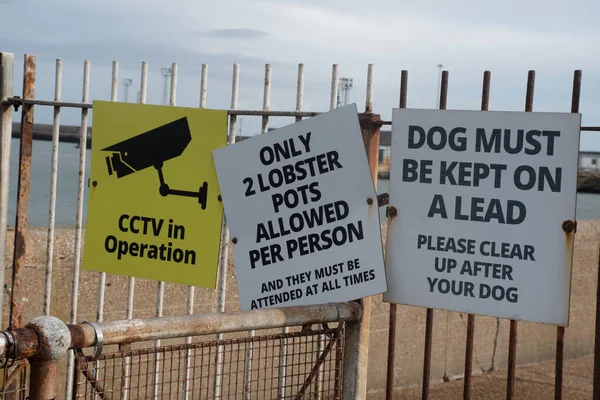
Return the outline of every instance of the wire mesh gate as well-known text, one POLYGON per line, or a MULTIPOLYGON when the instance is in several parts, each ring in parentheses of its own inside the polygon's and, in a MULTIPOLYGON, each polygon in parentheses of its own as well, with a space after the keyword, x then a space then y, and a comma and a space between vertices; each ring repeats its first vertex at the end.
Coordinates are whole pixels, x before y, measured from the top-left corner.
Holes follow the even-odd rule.
POLYGON ((22 360, 15 362, 5 360, 1 366, 3 368, 0 374, 0 399, 15 400, 23 400, 28 399, 29 373, 29 364, 27 360, 22 360))
POLYGON ((304 328, 300 331, 259 336, 207 341, 197 343, 119 351, 102 355, 97 358, 85 355, 79 350, 75 362, 73 399, 110 399, 119 398, 142 399, 152 398, 203 399, 215 398, 236 399, 247 397, 266 399, 288 398, 293 399, 341 399, 344 331, 341 323, 338 327, 315 330, 304 328), (214 384, 218 362, 216 355, 219 349, 223 354, 221 363, 222 378, 220 387, 214 384), (286 368, 284 374, 280 375, 281 350, 283 346, 287 346, 286 368), (248 352, 251 347, 254 353, 252 367, 248 376, 245 370, 248 352), (318 342, 321 337, 325 337, 325 347, 321 349, 318 342), (157 358, 161 361, 158 368, 154 368, 157 358), (215 395, 215 389, 221 393, 215 395))

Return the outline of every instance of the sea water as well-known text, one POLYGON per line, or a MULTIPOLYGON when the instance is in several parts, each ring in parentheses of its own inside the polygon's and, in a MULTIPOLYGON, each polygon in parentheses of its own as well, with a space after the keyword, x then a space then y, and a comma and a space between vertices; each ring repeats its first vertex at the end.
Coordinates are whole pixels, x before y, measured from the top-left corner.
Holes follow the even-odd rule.
MULTIPOLYGON (((55 226, 75 226, 79 185, 80 149, 74 143, 60 142, 58 146, 58 168, 56 196, 55 226)), ((49 215, 51 176, 52 142, 34 140, 33 145, 31 164, 31 177, 29 203, 29 227, 44 227, 48 225, 49 215)), ((18 178, 19 154, 19 140, 12 138, 11 144, 9 206, 8 221, 10 227, 15 225, 18 178)), ((579 193, 577 201, 577 220, 600 219, 600 195, 579 193)), ((83 178, 83 217, 82 222, 85 227, 88 189, 87 184, 91 159, 91 150, 85 150, 85 172, 83 178)), ((383 193, 389 191, 389 180, 378 179, 378 192, 383 193)), ((380 215, 383 222, 385 219, 385 207, 381 207, 380 215)))

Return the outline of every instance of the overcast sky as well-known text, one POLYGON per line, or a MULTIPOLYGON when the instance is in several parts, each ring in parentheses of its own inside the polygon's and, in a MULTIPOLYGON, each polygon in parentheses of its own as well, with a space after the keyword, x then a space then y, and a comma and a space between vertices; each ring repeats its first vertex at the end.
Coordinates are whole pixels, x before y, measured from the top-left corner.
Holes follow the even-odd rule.
MULTIPOLYGON (((15 93, 21 92, 23 54, 37 54, 37 98, 53 99, 55 59, 63 59, 63 101, 81 101, 83 62, 91 60, 91 99, 109 100, 112 60, 119 60, 119 101, 124 99, 123 78, 133 78, 128 100, 135 101, 139 87, 141 61, 147 61, 149 66, 148 102, 158 104, 162 101, 163 84, 159 69, 177 61, 179 70, 177 105, 198 107, 201 63, 208 64, 208 108, 228 108, 230 104, 232 63, 240 63, 240 109, 257 109, 262 107, 264 63, 272 64, 271 110, 294 110, 298 62, 305 65, 304 111, 324 111, 328 109, 332 63, 340 63, 340 76, 355 80, 349 99, 364 110, 367 64, 375 63, 374 110, 387 120, 398 103, 401 69, 409 70, 408 108, 433 108, 436 102, 439 62, 449 71, 448 109, 478 109, 480 105, 482 76, 485 69, 492 71, 490 110, 523 110, 528 69, 536 70, 535 111, 570 111, 573 70, 583 69, 581 107, 582 125, 600 125, 600 51, 599 0, 510 0, 490 2, 457 0, 404 1, 392 0, 372 1, 278 0, 224 0, 218 1, 178 0, 165 1, 149 0, 0 0, 2 46, 0 51, 15 52, 15 93)), ((600 149, 600 133, 582 133, 581 148, 600 149)), ((260 131, 260 118, 243 117, 243 135, 252 135, 260 131)), ((51 107, 37 107, 36 122, 52 122, 51 107)), ((71 125, 81 122, 78 110, 63 112, 62 121, 71 125)), ((294 122, 290 119, 271 119, 270 126, 275 127, 294 122)))

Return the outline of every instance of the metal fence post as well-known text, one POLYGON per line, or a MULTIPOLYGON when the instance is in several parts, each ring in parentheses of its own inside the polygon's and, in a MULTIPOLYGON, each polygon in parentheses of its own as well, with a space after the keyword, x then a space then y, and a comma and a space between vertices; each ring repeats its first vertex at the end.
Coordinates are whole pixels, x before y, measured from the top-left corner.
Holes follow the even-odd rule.
MULTIPOLYGON (((21 114, 19 165, 17 196, 14 248, 12 286, 10 301, 10 325, 13 329, 22 327, 22 308, 21 273, 25 263, 27 254, 28 220, 31 164, 33 140, 34 104, 23 104, 21 114)), ((30 100, 35 98, 36 76, 36 56, 27 53, 24 58, 23 83, 23 99, 30 100)))
POLYGON ((66 324, 58 318, 49 316, 42 316, 34 319, 26 327, 32 329, 38 334, 38 347, 35 355, 29 358, 31 366, 29 394, 29 400, 46 400, 55 399, 57 394, 57 381, 58 363, 66 354, 71 342, 71 334, 66 324))
MULTIPOLYGON (((0 265, 5 265, 6 259, 6 228, 8 224, 8 207, 10 171, 10 145, 12 130, 12 106, 9 104, 0 104, 0 265)), ((14 62, 14 55, 11 53, 0 52, 0 101, 4 101, 9 97, 13 96, 14 62)), ((4 287, 5 277, 5 269, 0 267, 0 288, 4 287)), ((3 302, 0 300, 0 326, 3 316, 3 302)))
MULTIPOLYGON (((346 328, 346 343, 344 347, 343 399, 365 399, 367 391, 368 354, 371 310, 371 298, 367 297, 359 300, 362 307, 361 319, 357 322, 347 323, 346 328)), ((375 188, 377 184, 378 160, 378 154, 380 138, 380 129, 382 125, 380 115, 368 112, 360 115, 359 117, 363 139, 375 188)))

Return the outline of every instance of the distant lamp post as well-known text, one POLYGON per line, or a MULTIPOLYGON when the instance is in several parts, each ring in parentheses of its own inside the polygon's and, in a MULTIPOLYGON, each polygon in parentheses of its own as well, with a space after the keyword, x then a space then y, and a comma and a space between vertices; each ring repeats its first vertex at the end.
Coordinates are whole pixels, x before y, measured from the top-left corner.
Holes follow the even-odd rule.
POLYGON ((129 88, 132 84, 132 79, 130 78, 124 78, 123 81, 125 88, 124 102, 128 102, 128 98, 129 88))
POLYGON ((439 108, 440 100, 440 95, 441 77, 443 65, 441 63, 437 65, 437 66, 439 70, 438 78, 438 82, 437 95, 435 108, 439 108))

